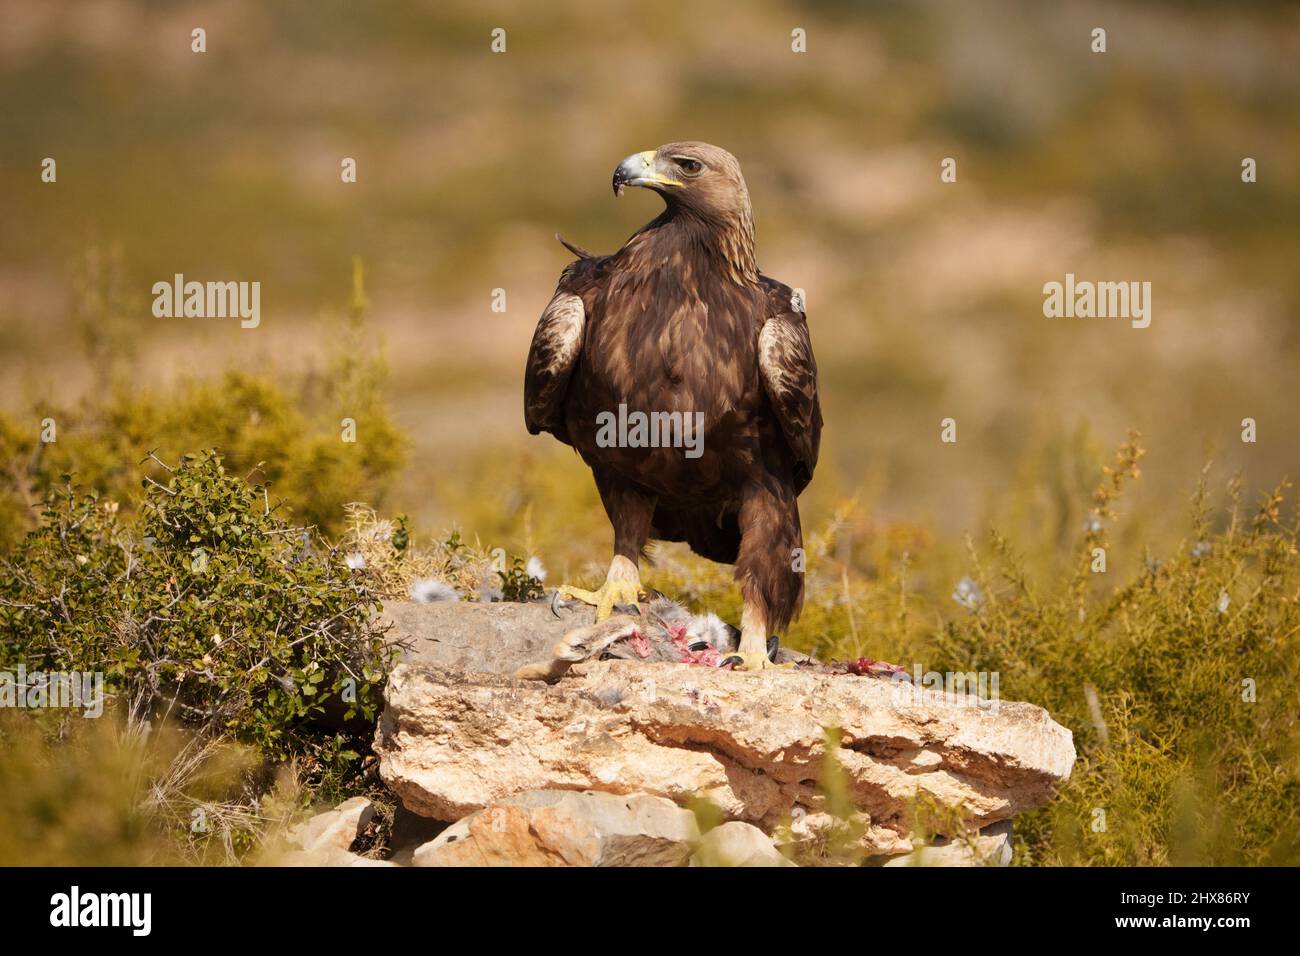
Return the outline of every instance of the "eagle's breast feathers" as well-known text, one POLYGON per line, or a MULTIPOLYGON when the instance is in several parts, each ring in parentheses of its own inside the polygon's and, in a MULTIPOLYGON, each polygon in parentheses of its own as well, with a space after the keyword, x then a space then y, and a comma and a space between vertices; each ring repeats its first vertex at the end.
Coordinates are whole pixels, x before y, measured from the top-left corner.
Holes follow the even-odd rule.
MULTIPOLYGON (((635 409, 652 395, 661 401, 641 411, 685 410, 686 404, 705 410, 710 425, 717 421, 717 412, 768 407, 789 449, 797 493, 809 483, 817 462, 822 422, 817 385, 817 370, 806 319, 788 287, 763 275, 757 288, 700 289, 664 283, 664 263, 639 281, 612 263, 613 257, 593 257, 574 262, 565 272, 533 335, 525 376, 525 422, 531 434, 548 431, 567 444, 581 444, 569 430, 568 400, 578 378, 585 396, 603 395, 599 410, 613 410, 621 399, 635 409), (740 393, 758 386, 763 395, 740 393)), ((595 432, 595 417, 586 425, 595 432)))

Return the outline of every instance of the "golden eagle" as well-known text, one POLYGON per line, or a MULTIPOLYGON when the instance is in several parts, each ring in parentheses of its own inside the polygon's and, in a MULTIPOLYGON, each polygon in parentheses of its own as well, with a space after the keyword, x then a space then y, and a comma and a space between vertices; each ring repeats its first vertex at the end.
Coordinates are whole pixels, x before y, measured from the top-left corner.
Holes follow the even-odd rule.
POLYGON ((614 532, 614 554, 605 583, 594 593, 563 586, 560 593, 597 605, 597 620, 608 616, 615 604, 634 603, 643 595, 637 564, 648 539, 686 542, 698 555, 733 565, 744 599, 739 654, 746 670, 768 666, 768 637, 783 631, 802 606, 802 541, 797 499, 815 472, 822 424, 814 356, 802 302, 789 287, 759 273, 755 258, 753 220, 748 191, 737 159, 722 148, 699 142, 679 142, 627 157, 613 172, 614 194, 631 185, 653 189, 667 207, 612 255, 597 256, 565 243, 579 258, 566 268, 533 336, 525 377, 525 421, 530 434, 546 431, 575 448, 590 468, 614 532))

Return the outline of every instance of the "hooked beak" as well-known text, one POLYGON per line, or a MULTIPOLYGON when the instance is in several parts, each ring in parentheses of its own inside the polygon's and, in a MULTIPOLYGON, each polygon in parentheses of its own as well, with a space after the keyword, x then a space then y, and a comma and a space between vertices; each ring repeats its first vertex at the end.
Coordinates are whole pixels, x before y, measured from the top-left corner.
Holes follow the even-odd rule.
POLYGON ((621 162, 614 172, 612 183, 614 194, 620 196, 625 186, 633 186, 653 188, 660 187, 679 187, 685 185, 679 181, 663 174, 660 168, 654 151, 646 151, 629 156, 621 162))

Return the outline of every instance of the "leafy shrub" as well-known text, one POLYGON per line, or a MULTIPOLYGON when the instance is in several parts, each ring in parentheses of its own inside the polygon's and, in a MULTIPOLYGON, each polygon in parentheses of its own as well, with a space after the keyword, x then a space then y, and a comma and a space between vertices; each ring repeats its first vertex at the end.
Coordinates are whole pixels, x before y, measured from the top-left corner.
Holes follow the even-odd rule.
POLYGON ((502 569, 495 572, 501 581, 502 600, 524 602, 542 599, 545 595, 541 580, 530 573, 524 559, 515 555, 502 569))
POLYGON ((171 713, 199 729, 244 740, 272 759, 308 752, 318 759, 349 761, 357 756, 341 735, 324 735, 307 724, 332 701, 343 705, 344 717, 375 717, 387 649, 371 621, 378 599, 310 529, 288 524, 263 488, 229 474, 215 452, 183 457, 174 470, 164 464, 166 483, 149 478, 135 521, 122 521, 117 505, 68 484, 49 497, 41 526, 27 537, 20 554, 5 560, 0 585, 0 654, 5 662, 24 662, 29 670, 104 671, 109 689, 152 714, 171 713))
POLYGON ((464 542, 458 532, 453 532, 444 540, 433 539, 426 544, 416 540, 407 527, 405 516, 389 519, 380 516, 369 506, 354 502, 346 506, 347 526, 338 549, 350 556, 371 586, 381 597, 402 600, 410 599, 419 582, 435 581, 442 583, 462 597, 474 596, 491 574, 493 556, 464 542))
POLYGON ((476 601, 532 601, 544 598, 543 580, 535 563, 501 549, 485 550, 479 542, 469 543, 455 529, 442 538, 420 543, 408 528, 405 515, 392 519, 381 518, 371 507, 357 502, 346 506, 348 525, 339 547, 381 598, 423 601, 450 599, 476 601))
POLYGON ((1134 477, 1137 447, 1132 443, 1120 452, 1094 496, 1100 520, 1086 524, 1075 578, 1044 590, 1000 537, 992 536, 992 566, 974 570, 984 601, 978 608, 945 623, 938 652, 958 670, 999 671, 1014 696, 1040 704, 1073 730, 1081 759, 1059 800, 1019 822, 1023 862, 1118 865, 1295 863, 1300 853, 1300 731, 1295 721, 1300 671, 1293 638, 1300 632, 1300 563, 1297 559, 1297 523, 1282 520, 1285 487, 1267 495, 1253 515, 1245 516, 1238 482, 1231 483, 1225 519, 1216 527, 1203 482, 1193 501, 1190 540, 1163 557, 1148 555, 1139 572, 1111 589, 1089 580, 1106 578, 1089 570, 1093 549, 1107 545, 1105 529, 1125 475, 1134 477))
MULTIPOLYGON (((46 494, 60 485, 64 474, 75 474, 80 485, 129 508, 139 477, 139 464, 151 451, 169 462, 200 448, 219 447, 228 468, 243 475, 253 473, 305 523, 331 533, 341 528, 345 503, 362 500, 381 504, 405 457, 407 442, 386 405, 387 368, 365 325, 367 307, 362 266, 355 262, 352 298, 345 315, 334 320, 332 346, 323 366, 292 376, 233 367, 211 377, 187 377, 165 388, 141 383, 138 368, 111 362, 124 348, 91 343, 89 358, 107 371, 81 404, 65 409, 38 402, 24 421, 0 414, 0 549, 13 548, 34 525, 46 494), (42 421, 54 421, 56 441, 41 442, 42 421), (344 419, 355 422, 355 441, 343 441, 344 419)), ((79 309, 86 313, 82 326, 98 330, 115 328, 125 307, 108 292, 120 282, 111 271, 82 291, 79 309)), ((150 459, 150 476, 161 480, 165 471, 150 459)))

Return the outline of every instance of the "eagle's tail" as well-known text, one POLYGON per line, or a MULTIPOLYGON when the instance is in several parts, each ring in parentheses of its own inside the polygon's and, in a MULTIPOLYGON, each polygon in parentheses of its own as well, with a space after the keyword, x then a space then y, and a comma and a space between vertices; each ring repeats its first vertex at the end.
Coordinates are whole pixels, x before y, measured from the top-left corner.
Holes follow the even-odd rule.
POLYGON ((582 248, 569 242, 557 233, 555 238, 570 251, 582 259, 592 258, 593 254, 582 248))

